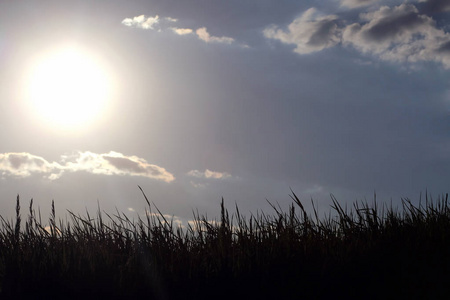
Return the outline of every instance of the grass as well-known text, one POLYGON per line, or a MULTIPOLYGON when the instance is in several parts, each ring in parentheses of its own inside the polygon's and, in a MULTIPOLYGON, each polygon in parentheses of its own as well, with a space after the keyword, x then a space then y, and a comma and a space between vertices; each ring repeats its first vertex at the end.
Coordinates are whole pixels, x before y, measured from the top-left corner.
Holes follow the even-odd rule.
POLYGON ((173 299, 181 297, 185 299, 235 298, 266 299, 315 299, 335 297, 375 299, 396 298, 443 298, 450 293, 450 211, 447 193, 434 201, 426 195, 425 202, 415 206, 409 199, 403 199, 400 208, 378 204, 375 199, 371 205, 357 202, 349 209, 344 207, 332 196, 333 213, 321 219, 314 207, 312 215, 308 214, 299 198, 292 192, 292 203, 286 212, 272 204, 274 212, 271 216, 260 212, 248 217, 241 214, 237 206, 233 214, 229 214, 222 199, 220 210, 220 220, 211 221, 197 212, 193 212, 193 221, 186 227, 176 226, 152 205, 142 190, 147 205, 145 217, 133 221, 119 211, 111 214, 98 210, 94 217, 87 212, 82 216, 69 211, 69 220, 57 220, 53 201, 48 226, 43 225, 40 214, 36 214, 31 200, 28 209, 28 217, 22 221, 19 196, 17 196, 16 219, 7 221, 1 216, 0 237, 0 298, 55 297, 74 298, 89 297, 116 298, 143 297, 147 299, 173 299))

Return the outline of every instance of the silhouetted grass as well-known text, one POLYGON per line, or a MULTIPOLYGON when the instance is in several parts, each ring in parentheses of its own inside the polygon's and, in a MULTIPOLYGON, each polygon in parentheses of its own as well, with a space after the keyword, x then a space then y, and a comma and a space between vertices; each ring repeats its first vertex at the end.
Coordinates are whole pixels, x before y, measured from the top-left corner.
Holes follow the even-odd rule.
POLYGON ((311 299, 337 297, 364 299, 407 298, 420 299, 443 298, 450 293, 450 211, 447 194, 434 201, 426 195, 425 204, 414 205, 407 199, 403 199, 400 209, 385 205, 379 207, 374 198, 373 204, 355 203, 351 209, 343 208, 332 195, 334 214, 320 220, 315 207, 311 217, 293 191, 292 202, 286 213, 273 204, 274 214, 268 215, 261 212, 248 217, 241 214, 237 206, 232 216, 225 208, 222 199, 220 220, 212 221, 194 211, 192 222, 186 227, 177 227, 154 206, 143 193, 147 206, 145 217, 132 222, 125 214, 118 211, 112 214, 101 213, 100 206, 96 215, 78 215, 69 211, 70 219, 65 221, 57 220, 53 201, 48 228, 44 227, 40 214, 36 215, 31 199, 26 220, 21 219, 19 195, 17 199, 16 219, 9 221, 1 217, 0 236, 0 274, 1 298, 54 297, 72 298, 91 297, 113 298, 142 297, 146 299, 217 299, 311 299))

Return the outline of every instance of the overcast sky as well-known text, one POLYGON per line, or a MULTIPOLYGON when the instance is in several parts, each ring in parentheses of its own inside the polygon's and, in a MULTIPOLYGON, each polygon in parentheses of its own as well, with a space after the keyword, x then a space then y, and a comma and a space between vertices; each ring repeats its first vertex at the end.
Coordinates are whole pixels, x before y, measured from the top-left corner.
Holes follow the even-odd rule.
MULTIPOLYGON (((330 192, 343 203, 372 198, 375 190, 379 201, 399 203, 401 196, 417 200, 426 189, 434 196, 447 192, 450 175, 450 2, 441 0, 380 1, 376 0, 329 0, 303 1, 243 0, 41 1, 0 1, 0 211, 3 216, 13 216, 16 195, 20 194, 24 208, 32 197, 46 218, 53 198, 59 216, 64 218, 66 209, 82 213, 86 207, 94 213, 98 202, 103 210, 110 212, 117 208, 133 217, 143 213, 145 202, 137 186, 141 186, 149 197, 163 212, 184 220, 191 218, 193 208, 212 217, 218 215, 222 196, 231 210, 236 202, 242 213, 271 210, 266 199, 286 207, 290 202, 290 187, 306 203, 312 197, 323 214, 330 210, 330 192), (88 54, 107 78, 107 101, 95 109, 92 101, 81 108, 90 119, 76 126, 64 127, 30 103, 30 69, 50 53, 54 58, 61 45, 72 45, 88 54)), ((64 103, 66 97, 88 97, 75 89, 59 98, 64 103)), ((51 85, 56 89, 62 84, 56 76, 51 85)), ((90 71, 84 71, 83 78, 89 78, 90 71)))

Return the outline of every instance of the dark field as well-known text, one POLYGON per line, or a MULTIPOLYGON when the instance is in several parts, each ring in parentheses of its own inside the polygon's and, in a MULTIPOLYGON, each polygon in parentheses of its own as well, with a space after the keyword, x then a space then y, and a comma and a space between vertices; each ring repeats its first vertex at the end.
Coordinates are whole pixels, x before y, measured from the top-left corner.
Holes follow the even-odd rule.
POLYGON ((308 216, 299 199, 292 193, 293 202, 286 213, 275 206, 273 215, 258 213, 249 217, 241 215, 237 206, 232 215, 221 205, 221 218, 216 222, 194 213, 194 221, 186 228, 177 227, 144 197, 148 204, 146 218, 133 222, 124 214, 117 211, 113 214, 101 213, 100 208, 95 216, 70 214, 71 219, 64 222, 56 218, 54 204, 47 229, 30 202, 26 219, 21 218, 19 197, 17 197, 16 219, 12 221, 2 219, 0 230, 0 282, 2 299, 39 298, 58 298, 215 299, 326 299, 333 298, 364 299, 448 299, 450 292, 450 211, 447 194, 434 201, 427 195, 417 207, 405 198, 399 208, 374 203, 355 203, 351 209, 342 208, 332 196, 334 214, 321 220, 315 212, 308 216))

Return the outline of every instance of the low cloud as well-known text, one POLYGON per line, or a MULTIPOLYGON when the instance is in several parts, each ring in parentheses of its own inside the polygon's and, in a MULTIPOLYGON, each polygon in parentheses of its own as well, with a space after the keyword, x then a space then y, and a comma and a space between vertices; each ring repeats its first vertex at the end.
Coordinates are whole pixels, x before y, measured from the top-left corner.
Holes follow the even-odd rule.
MULTIPOLYGON (((393 7, 383 6, 374 11, 360 14, 358 22, 349 24, 344 20, 339 20, 336 15, 321 16, 315 8, 310 8, 288 26, 287 30, 283 30, 273 25, 264 30, 265 37, 278 40, 283 43, 296 45, 295 52, 299 54, 306 54, 315 52, 338 45, 342 45, 355 48, 364 54, 374 55, 383 61, 416 63, 423 61, 433 61, 441 64, 446 68, 450 68, 450 34, 439 28, 432 17, 420 12, 415 5, 406 3, 393 7)), ((432 7, 440 11, 450 11, 450 4, 442 4, 438 1, 429 0, 424 3, 426 7, 432 7)), ((349 6, 365 3, 371 3, 376 1, 369 1, 343 0, 349 6)))
POLYGON ((177 216, 173 215, 163 214, 157 213, 153 213, 147 210, 145 212, 148 217, 156 219, 154 220, 158 220, 158 219, 162 222, 168 221, 167 222, 172 224, 174 228, 179 228, 177 227, 185 228, 185 227, 181 218, 177 216))
POLYGON ((10 175, 17 177, 28 177, 34 174, 43 174, 45 178, 52 180, 56 180, 66 172, 77 172, 82 171, 94 174, 109 175, 132 176, 140 176, 167 182, 172 182, 176 178, 163 168, 153 164, 149 164, 146 160, 135 156, 126 156, 120 153, 112 151, 104 154, 98 154, 90 152, 79 152, 73 155, 67 156, 62 156, 60 162, 49 162, 41 157, 26 153, 6 153, 0 154, 0 170, 3 176, 10 175))
POLYGON ((193 30, 189 28, 181 28, 171 27, 170 29, 175 33, 179 35, 183 35, 192 34, 193 32, 193 30))
POLYGON ((230 37, 222 36, 223 37, 212 36, 207 32, 207 28, 205 27, 201 27, 196 30, 196 35, 197 33, 198 38, 208 43, 212 42, 215 43, 221 43, 230 44, 235 41, 234 40, 234 39, 230 37))
POLYGON ((140 15, 132 18, 125 18, 122 22, 123 25, 130 27, 134 27, 144 29, 154 29, 154 25, 158 24, 160 20, 159 16, 157 15, 153 17, 148 17, 144 15, 140 15))
POLYGON ((198 178, 209 179, 223 179, 230 178, 231 176, 229 173, 225 172, 217 172, 206 169, 204 172, 197 170, 192 170, 187 173, 187 175, 198 178))
POLYGON ((295 19, 292 23, 288 25, 287 31, 278 28, 277 26, 273 25, 263 31, 265 37, 267 38, 279 40, 283 43, 296 45, 295 52, 301 54, 306 54, 322 50, 334 46, 340 42, 340 31, 337 24, 338 17, 335 15, 321 16, 315 8, 310 8, 299 17, 295 19))

